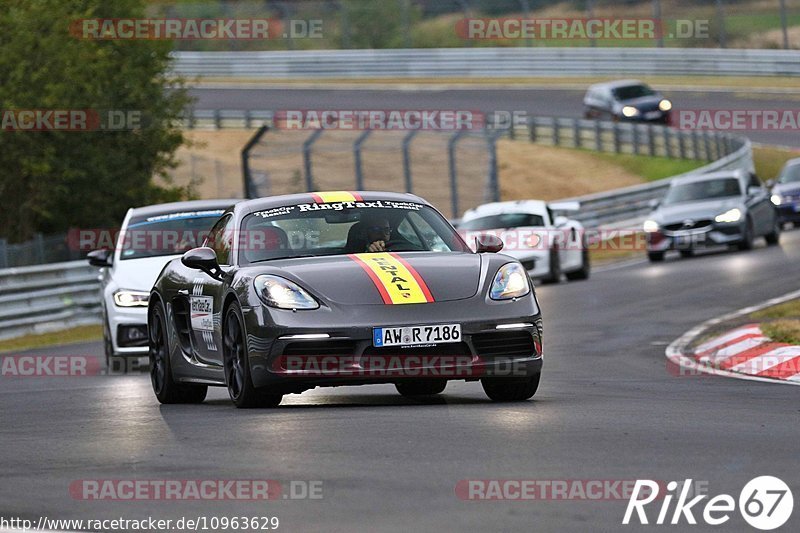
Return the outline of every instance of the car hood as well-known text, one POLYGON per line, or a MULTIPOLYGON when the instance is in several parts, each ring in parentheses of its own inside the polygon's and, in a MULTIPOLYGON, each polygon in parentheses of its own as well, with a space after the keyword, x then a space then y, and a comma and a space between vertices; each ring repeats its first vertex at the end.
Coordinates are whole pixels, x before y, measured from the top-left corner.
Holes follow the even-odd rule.
MULTIPOLYGON (((251 275, 262 273, 278 275, 294 281, 324 301, 346 305, 386 304, 381 288, 395 296, 402 296, 403 291, 387 287, 393 280, 370 275, 370 259, 389 254, 358 254, 354 256, 341 255, 335 256, 279 260, 253 265, 251 275)), ((414 252, 390 254, 403 263, 410 273, 418 275, 418 285, 427 287, 433 300, 438 302, 471 298, 477 293, 481 274, 481 258, 479 254, 461 253, 414 252)), ((414 287, 415 280, 399 272, 397 282, 403 288, 414 287)), ((405 303, 400 297, 395 303, 405 303)))
POLYGON ((638 109, 644 110, 646 111, 657 110, 659 104, 664 98, 660 95, 651 95, 632 99, 619 101, 618 104, 620 107, 625 106, 632 106, 638 109))
POLYGON ((152 288, 160 272, 169 261, 181 257, 181 255, 164 256, 122 260, 117 261, 114 265, 113 270, 113 279, 120 288, 135 290, 148 291, 152 288))
POLYGON ((790 196, 796 196, 800 195, 800 182, 789 182, 791 183, 777 184, 772 188, 772 193, 790 196))
POLYGON ((742 208, 742 203, 740 199, 736 198, 731 199, 689 202, 660 207, 654 214, 654 219, 660 223, 671 223, 682 222, 687 219, 711 219, 724 212, 735 207, 742 208))

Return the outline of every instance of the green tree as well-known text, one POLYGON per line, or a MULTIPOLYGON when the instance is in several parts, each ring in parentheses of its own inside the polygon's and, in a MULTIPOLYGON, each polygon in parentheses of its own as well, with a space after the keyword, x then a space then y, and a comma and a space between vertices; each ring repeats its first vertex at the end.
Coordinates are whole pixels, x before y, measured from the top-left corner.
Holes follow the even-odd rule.
POLYGON ((140 128, 120 131, 0 131, 0 235, 14 241, 26 240, 36 231, 47 233, 63 231, 71 227, 106 227, 118 224, 128 207, 184 198, 188 191, 169 184, 167 171, 175 166, 174 152, 185 141, 176 120, 189 102, 181 80, 171 80, 168 75, 170 42, 149 40, 90 40, 78 38, 70 33, 71 24, 82 18, 123 18, 144 16, 144 7, 140 0, 3 0, 0 10, 0 108, 6 113, 10 110, 122 110, 138 112, 144 119, 140 128), (157 186, 153 180, 158 176, 166 179, 167 186, 157 186))

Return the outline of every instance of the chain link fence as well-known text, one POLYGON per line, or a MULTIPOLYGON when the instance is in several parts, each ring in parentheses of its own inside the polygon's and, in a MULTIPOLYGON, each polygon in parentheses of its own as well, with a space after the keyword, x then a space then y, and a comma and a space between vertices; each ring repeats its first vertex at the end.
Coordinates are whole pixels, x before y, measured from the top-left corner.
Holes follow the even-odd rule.
POLYGON ((583 0, 577 1, 533 0, 342 0, 333 2, 317 0, 283 1, 263 0, 214 0, 190 2, 160 2, 149 6, 149 16, 178 19, 199 18, 269 18, 272 24, 268 39, 177 40, 176 50, 212 51, 402 48, 421 48, 495 46, 604 46, 772 48, 800 49, 800 0, 583 0), (637 37, 615 38, 613 34, 598 39, 574 34, 567 38, 542 34, 478 38, 469 38, 463 30, 467 20, 488 17, 570 22, 582 19, 655 19, 659 30, 656 34, 637 37))

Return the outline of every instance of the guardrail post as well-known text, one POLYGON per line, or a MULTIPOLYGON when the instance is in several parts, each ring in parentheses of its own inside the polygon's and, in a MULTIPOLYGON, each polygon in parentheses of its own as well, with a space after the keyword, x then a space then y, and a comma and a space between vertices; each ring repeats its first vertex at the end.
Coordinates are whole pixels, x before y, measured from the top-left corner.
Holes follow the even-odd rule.
POLYGON ((682 130, 677 132, 678 139, 679 155, 681 159, 687 159, 686 149, 685 142, 685 134, 682 130))
POLYGON ((701 158, 699 154, 699 144, 698 133, 696 130, 692 130, 691 132, 693 152, 693 159, 700 160, 701 158))
POLYGON ((595 120, 594 123, 595 145, 597 151, 601 152, 603 151, 602 132, 601 125, 599 120, 595 120))
POLYGON ((360 191, 364 189, 364 179, 361 153, 362 145, 373 131, 370 129, 366 129, 355 141, 353 147, 355 163, 356 183, 356 190, 360 191))
POLYGON ((717 159, 721 158, 723 154, 722 139, 720 134, 715 134, 714 137, 715 137, 716 159, 717 159))
POLYGON ((668 159, 673 157, 673 152, 671 144, 671 140, 670 131, 668 127, 663 127, 663 138, 665 149, 665 155, 668 159))
POLYGON ((455 151, 456 144, 461 137, 466 133, 465 130, 460 130, 451 136, 448 141, 448 154, 449 172, 451 191, 451 203, 452 217, 457 218, 459 215, 459 203, 457 181, 457 175, 455 151))
POLYGON ((323 132, 323 129, 317 129, 303 142, 303 155, 305 176, 306 188, 308 192, 315 190, 312 170, 311 151, 313 145, 323 132))
POLYGON ((251 138, 243 148, 241 152, 241 159, 243 179, 243 191, 245 199, 255 198, 257 192, 254 185, 253 185, 249 159, 250 157, 250 151, 258 144, 265 133, 269 131, 269 127, 263 124, 251 138))
POLYGON ((222 128, 221 119, 221 111, 218 109, 214 109, 213 112, 214 127, 218 130, 222 128))
POLYGON ((537 140, 536 124, 535 119, 532 117, 527 120, 529 132, 529 137, 530 141, 535 143, 537 140))
POLYGON ((618 154, 621 153, 620 133, 619 128, 619 123, 614 121, 612 130, 613 136, 614 152, 618 154))
POLYGON ((640 155, 639 138, 639 129, 637 124, 632 124, 632 143, 633 153, 636 155, 640 155))
POLYGON ((703 135, 704 142, 705 160, 712 161, 711 145, 709 132, 704 130, 703 135))
POLYGON ((251 114, 250 110, 245 110, 244 113, 244 125, 245 129, 250 129, 251 127, 251 114))
POLYGON ((487 191, 488 201, 493 202, 500 202, 500 197, 497 161, 497 157, 496 144, 497 138, 501 136, 503 132, 499 133, 493 133, 487 134, 487 139, 489 155, 489 164, 488 187, 487 191))
POLYGON ((413 139, 419 132, 419 130, 412 130, 404 136, 402 143, 403 168, 405 183, 405 189, 407 193, 413 193, 412 171, 411 169, 410 146, 413 139))
POLYGON ((579 119, 573 119, 572 126, 573 132, 574 144, 575 148, 581 148, 582 146, 581 132, 579 124, 579 119))
POLYGON ((647 125, 648 139, 648 152, 651 157, 656 155, 655 139, 654 132, 654 125, 647 125))
POLYGON ((553 142, 555 146, 560 146, 561 142, 559 126, 558 119, 553 117, 552 122, 552 134, 553 142))

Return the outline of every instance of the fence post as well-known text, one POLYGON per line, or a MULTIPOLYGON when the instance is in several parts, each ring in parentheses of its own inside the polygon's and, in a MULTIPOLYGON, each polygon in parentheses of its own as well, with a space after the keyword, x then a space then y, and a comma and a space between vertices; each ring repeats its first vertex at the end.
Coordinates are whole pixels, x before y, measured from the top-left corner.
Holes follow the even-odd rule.
POLYGON ((560 146, 561 144, 560 134, 559 123, 557 118, 552 118, 552 132, 553 142, 555 146, 560 146))
POLYGON ((714 137, 715 137, 715 141, 716 155, 715 159, 717 159, 721 158, 723 154, 722 139, 720 134, 715 134, 714 137))
POLYGON ((679 151, 679 155, 681 159, 687 159, 686 149, 685 142, 685 134, 682 130, 677 132, 678 137, 679 151))
POLYGON ((451 192, 451 206, 452 216, 456 219, 459 215, 459 205, 457 181, 457 175, 455 151, 456 144, 461 137, 466 133, 464 129, 452 134, 448 141, 448 154, 449 172, 451 192))
POLYGON ((312 170, 311 151, 313 145, 323 132, 323 129, 317 129, 303 142, 303 155, 305 175, 306 189, 309 192, 315 190, 312 170))
POLYGON ((353 149, 355 162, 356 184, 356 190, 360 191, 364 189, 364 179, 362 162, 361 151, 363 144, 372 132, 372 129, 366 129, 363 133, 362 132, 354 142, 353 149))
POLYGON ((780 13, 781 25, 783 37, 783 49, 789 49, 788 30, 788 23, 787 18, 786 5, 785 0, 780 0, 780 13))
POLYGON ((613 136, 614 152, 618 154, 621 153, 620 133, 619 128, 619 123, 614 121, 612 132, 613 132, 613 136))
POLYGON ((528 120, 529 137, 530 141, 530 142, 535 143, 537 140, 537 136, 535 119, 531 116, 528 120))
POLYGON ((582 147, 581 131, 579 123, 581 119, 573 119, 573 129, 574 145, 577 149, 582 147))
POLYGON ((43 234, 37 232, 35 235, 35 241, 37 260, 38 264, 45 264, 44 249, 44 241, 43 234))
POLYGON ((632 126, 632 138, 633 152, 636 156, 640 154, 639 139, 639 130, 638 125, 634 123, 632 126))
POLYGON ((668 159, 673 157, 673 152, 671 144, 670 131, 668 127, 663 127, 663 138, 665 149, 665 155, 668 159))
MULTIPOLYGON (((594 0, 587 0, 587 19, 594 19, 594 0)), ((590 39, 590 47, 596 47, 596 40, 593 35, 590 39)))
POLYGON ((216 130, 222 129, 221 120, 221 111, 218 109, 214 109, 213 112, 213 116, 214 126, 216 130))
POLYGON ((708 161, 712 161, 711 147, 710 136, 708 131, 703 131, 705 159, 708 161))
MULTIPOLYGON (((267 3, 267 8, 271 4, 275 5, 281 13, 281 22, 284 29, 287 29, 289 24, 291 23, 291 18, 290 13, 288 8, 284 2, 272 2, 268 0, 267 3)), ((295 45, 294 40, 290 37, 282 39, 286 42, 288 50, 295 50, 295 45)))
POLYGON ((264 134, 269 131, 269 127, 263 124, 256 132, 246 144, 241 151, 241 159, 243 183, 243 191, 245 199, 255 198, 256 191, 252 181, 252 176, 249 162, 250 152, 260 141, 264 134))
MULTIPOLYGON (((530 8, 528 0, 519 0, 520 5, 522 9, 523 15, 526 20, 530 20, 530 8)), ((525 41, 525 46, 530 48, 533 44, 531 37, 527 37, 525 41)))
POLYGON ((647 126, 648 136, 648 148, 649 156, 654 157, 656 154, 655 140, 654 131, 654 126, 651 124, 647 126))
POLYGON ((487 193, 488 201, 493 202, 500 202, 500 197, 497 160, 496 141, 503 133, 487 133, 487 139, 489 154, 489 169, 487 193))
POLYGON ((403 167, 405 183, 405 189, 407 193, 413 193, 413 185, 410 152, 410 145, 413 139, 419 132, 419 130, 414 129, 404 136, 402 143, 403 167))
POLYGON ((602 132, 601 125, 599 120, 595 120, 594 123, 595 142, 596 146, 596 150, 599 152, 603 152, 602 132))
POLYGON ((721 48, 726 48, 726 34, 725 17, 724 8, 722 0, 716 0, 716 4, 717 18, 719 21, 719 44, 721 48))
MULTIPOLYGON (((653 0, 653 18, 661 25, 661 7, 660 0, 653 0)), ((659 32, 657 40, 657 45, 660 49, 664 47, 664 41, 663 32, 659 32)))
POLYGON ((406 48, 412 48, 411 31, 410 1, 411 0, 399 0, 401 3, 402 15, 402 21, 404 36, 404 44, 406 48))
POLYGON ((697 130, 692 130, 691 132, 693 151, 693 158, 696 160, 700 160, 701 158, 699 154, 699 143, 698 134, 697 130))
POLYGON ((9 266, 8 259, 8 241, 4 238, 0 238, 0 268, 6 268, 9 266))

